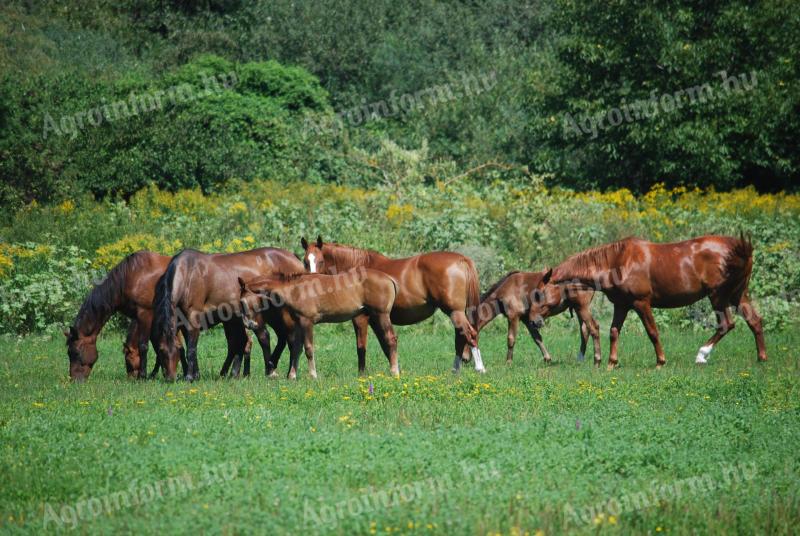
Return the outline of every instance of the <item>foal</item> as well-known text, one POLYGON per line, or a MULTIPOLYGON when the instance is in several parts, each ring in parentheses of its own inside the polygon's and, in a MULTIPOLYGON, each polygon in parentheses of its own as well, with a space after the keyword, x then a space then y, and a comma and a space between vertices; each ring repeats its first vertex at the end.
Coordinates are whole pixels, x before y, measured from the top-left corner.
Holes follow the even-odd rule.
POLYGON ((395 280, 382 272, 364 268, 360 268, 333 275, 299 273, 277 277, 258 277, 246 282, 240 278, 242 316, 246 326, 254 331, 262 326, 264 314, 277 308, 281 311, 290 345, 290 362, 289 379, 296 379, 301 343, 308 360, 310 377, 317 378, 314 356, 313 335, 313 325, 319 323, 337 323, 363 316, 374 331, 389 362, 392 376, 398 376, 397 339, 389 316, 397 295, 397 284, 395 280))
POLYGON ((538 290, 545 272, 526 272, 512 271, 492 286, 481 298, 481 304, 478 310, 477 330, 481 330, 499 314, 505 315, 508 319, 507 354, 507 364, 511 364, 520 319, 524 323, 543 356, 545 363, 551 363, 551 357, 544 344, 539 330, 543 325, 544 318, 555 316, 568 309, 577 312, 581 337, 580 351, 577 360, 583 360, 585 353, 589 334, 593 337, 595 364, 599 365, 601 358, 599 334, 599 326, 592 316, 590 306, 595 292, 582 285, 549 285, 542 291, 538 290))
POLYGON ((628 238, 578 253, 546 273, 542 281, 541 288, 554 283, 577 282, 603 291, 614 306, 614 311, 610 334, 609 370, 617 366, 617 344, 620 332, 628 312, 633 309, 641 319, 655 350, 659 369, 666 361, 651 308, 670 308, 687 306, 705 297, 709 298, 718 320, 717 331, 700 349, 696 357, 696 363, 704 365, 715 344, 735 327, 728 307, 735 307, 744 318, 754 335, 759 361, 767 361, 761 318, 750 302, 747 291, 753 263, 753 245, 745 237, 704 236, 680 242, 659 244, 636 238, 628 238))

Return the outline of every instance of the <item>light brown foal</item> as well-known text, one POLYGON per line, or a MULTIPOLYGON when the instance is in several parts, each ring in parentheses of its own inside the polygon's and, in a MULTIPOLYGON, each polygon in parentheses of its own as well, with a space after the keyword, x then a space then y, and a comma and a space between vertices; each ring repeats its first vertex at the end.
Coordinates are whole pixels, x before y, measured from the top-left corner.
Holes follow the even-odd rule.
POLYGON ((754 334, 759 361, 766 361, 767 357, 761 319, 749 299, 747 291, 753 263, 753 246, 745 237, 704 236, 685 241, 673 243, 653 243, 637 238, 628 238, 578 253, 546 273, 542 281, 542 288, 555 283, 577 282, 602 291, 615 306, 610 335, 609 369, 618 365, 617 344, 620 332, 628 312, 633 308, 642 321, 655 350, 658 369, 666 362, 651 308, 670 308, 687 306, 705 297, 709 298, 718 320, 716 332, 700 349, 696 357, 696 363, 704 365, 715 344, 735 327, 729 308, 734 307, 743 317, 754 334))
POLYGON ((364 317, 375 333, 389 362, 391 374, 398 377, 397 339, 389 316, 397 295, 397 283, 389 276, 381 272, 364 268, 358 268, 334 275, 300 273, 278 277, 257 277, 246 282, 240 278, 242 316, 248 328, 256 330, 263 326, 263 313, 278 308, 282 311, 290 346, 290 360, 289 379, 296 379, 300 345, 303 345, 308 362, 310 377, 317 378, 314 356, 313 325, 319 323, 336 323, 351 320, 356 317, 364 317))
MULTIPOLYGON (((305 251, 304 262, 306 269, 312 273, 336 274, 356 267, 366 267, 384 272, 397 281, 399 288, 397 299, 391 313, 391 319, 394 325, 408 325, 418 323, 432 316, 438 308, 449 317, 455 329, 455 357, 453 367, 454 372, 460 370, 461 362, 473 358, 476 372, 485 372, 478 344, 478 335, 475 318, 480 301, 478 277, 474 264, 468 257, 457 253, 438 251, 397 259, 389 258, 375 251, 326 242, 319 235, 315 243, 309 243, 302 237, 301 244, 305 251)), ((356 317, 353 322, 357 338, 357 350, 360 372, 364 371, 367 339, 367 325, 362 317, 356 317)))
POLYGON ((568 309, 577 313, 579 323, 581 338, 578 360, 584 360, 589 334, 593 337, 595 363, 599 365, 601 358, 599 327, 591 314, 590 305, 594 295, 594 291, 582 285, 548 285, 544 291, 539 290, 545 272, 523 272, 515 271, 509 273, 496 283, 482 296, 478 320, 478 330, 482 329, 499 314, 506 315, 508 322, 507 349, 507 364, 511 364, 520 320, 525 325, 542 354, 545 363, 551 363, 551 357, 543 342, 539 329, 543 326, 544 319, 559 314, 568 309))

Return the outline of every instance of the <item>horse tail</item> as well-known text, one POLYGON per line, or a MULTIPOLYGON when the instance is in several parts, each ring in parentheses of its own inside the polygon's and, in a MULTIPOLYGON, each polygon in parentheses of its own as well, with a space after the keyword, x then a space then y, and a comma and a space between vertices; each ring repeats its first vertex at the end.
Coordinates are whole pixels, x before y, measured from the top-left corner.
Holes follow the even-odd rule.
POLYGON ((173 301, 173 289, 177 263, 180 258, 179 254, 170 261, 165 272, 157 283, 153 306, 153 315, 152 333, 156 340, 162 341, 172 345, 176 337, 176 314, 175 305, 173 301))
POLYGON ((473 262, 469 258, 464 257, 464 265, 466 280, 466 311, 468 320, 475 331, 475 339, 477 343, 478 309, 481 303, 479 285, 479 281, 477 272, 473 262))
POLYGON ((747 290, 752 273, 753 261, 753 246, 750 238, 741 233, 739 238, 735 239, 725 258, 725 278, 728 285, 730 285, 730 301, 732 305, 738 306, 742 296, 747 290))

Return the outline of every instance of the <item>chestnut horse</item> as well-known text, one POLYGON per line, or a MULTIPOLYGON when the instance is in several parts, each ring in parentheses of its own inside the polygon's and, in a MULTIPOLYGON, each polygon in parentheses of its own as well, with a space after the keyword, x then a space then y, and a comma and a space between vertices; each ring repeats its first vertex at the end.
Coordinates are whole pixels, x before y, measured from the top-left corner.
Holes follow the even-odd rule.
POLYGON ((258 319, 258 312, 278 307, 282 311, 290 343, 290 362, 289 379, 296 379, 300 348, 302 343, 307 358, 311 377, 317 378, 314 356, 313 325, 319 323, 343 322, 364 315, 378 338, 390 365, 392 376, 399 376, 397 356, 397 339, 389 316, 397 294, 397 282, 385 273, 360 267, 334 275, 300 273, 277 278, 269 277, 258 277, 247 282, 239 278, 243 316, 246 326, 255 329, 263 325, 258 319))
POLYGON ((512 271, 492 286, 481 298, 477 328, 479 332, 498 315, 503 314, 508 319, 507 352, 507 364, 511 364, 520 318, 525 325, 542 354, 545 363, 551 363, 551 357, 544 344, 539 330, 543 325, 544 318, 555 316, 568 309, 577 312, 581 337, 578 361, 584 359, 589 334, 593 337, 595 362, 599 364, 601 357, 599 334, 599 326, 591 314, 590 305, 595 292, 581 285, 550 285, 543 291, 538 290, 545 272, 528 272, 512 271))
MULTIPOLYGON (((172 258, 162 278, 158 281, 154 301, 154 316, 151 338, 168 380, 175 380, 178 349, 174 342, 179 328, 187 344, 187 369, 184 379, 192 381, 200 376, 197 360, 197 345, 200 332, 219 323, 223 324, 228 342, 228 353, 220 374, 224 377, 233 361, 232 375, 238 376, 240 364, 247 345, 248 337, 239 313, 240 290, 236 277, 251 278, 261 275, 301 272, 302 264, 290 251, 274 248, 261 248, 243 252, 227 254, 208 254, 187 248, 172 258)), ((285 330, 283 324, 272 324, 279 339, 274 354, 269 358, 269 335, 265 329, 257 332, 258 340, 264 350, 264 358, 267 376, 272 372, 272 366, 285 346, 285 330)))
MULTIPOLYGON (((430 317, 438 309, 450 317, 455 329, 455 358, 453 366, 454 372, 460 369, 462 359, 468 362, 471 352, 476 372, 485 372, 478 344, 478 335, 475 318, 480 299, 478 277, 472 260, 463 255, 450 252, 433 252, 400 259, 389 258, 377 252, 334 243, 324 243, 319 235, 315 243, 308 243, 305 238, 301 238, 301 245, 305 251, 304 262, 306 269, 312 273, 334 274, 357 267, 364 267, 384 272, 398 282, 399 291, 391 313, 391 320, 394 325, 408 325, 420 322, 430 317)), ((357 316, 353 320, 357 341, 358 364, 360 373, 364 372, 367 337, 367 322, 363 316, 357 316)))
POLYGON ((705 297, 709 298, 718 320, 716 332, 700 349, 695 362, 704 365, 715 344, 735 326, 728 307, 736 307, 754 334, 759 361, 767 361, 761 318, 750 302, 747 291, 753 263, 753 248, 749 239, 723 236, 705 236, 675 243, 653 243, 637 238, 629 238, 587 250, 572 256, 546 274, 542 281, 542 286, 555 283, 576 282, 601 290, 615 306, 610 334, 609 370, 617 365, 617 341, 627 314, 632 309, 638 314, 655 349, 658 369, 666 362, 651 308, 670 308, 687 306, 705 297))

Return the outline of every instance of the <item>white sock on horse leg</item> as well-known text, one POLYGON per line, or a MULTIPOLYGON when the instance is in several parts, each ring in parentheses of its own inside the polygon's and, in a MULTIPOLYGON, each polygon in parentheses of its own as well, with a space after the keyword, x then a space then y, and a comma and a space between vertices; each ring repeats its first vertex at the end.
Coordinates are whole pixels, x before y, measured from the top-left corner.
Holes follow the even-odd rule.
POLYGON ((584 361, 585 357, 584 353, 580 351, 579 352, 577 356, 577 361, 584 361))
POLYGON ((482 361, 482 357, 480 351, 477 347, 473 347, 469 350, 471 350, 472 357, 474 361, 475 370, 478 372, 486 372, 482 361))
POLYGON ((700 348, 696 357, 696 364, 706 364, 708 356, 709 356, 713 349, 713 345, 705 345, 700 348))

